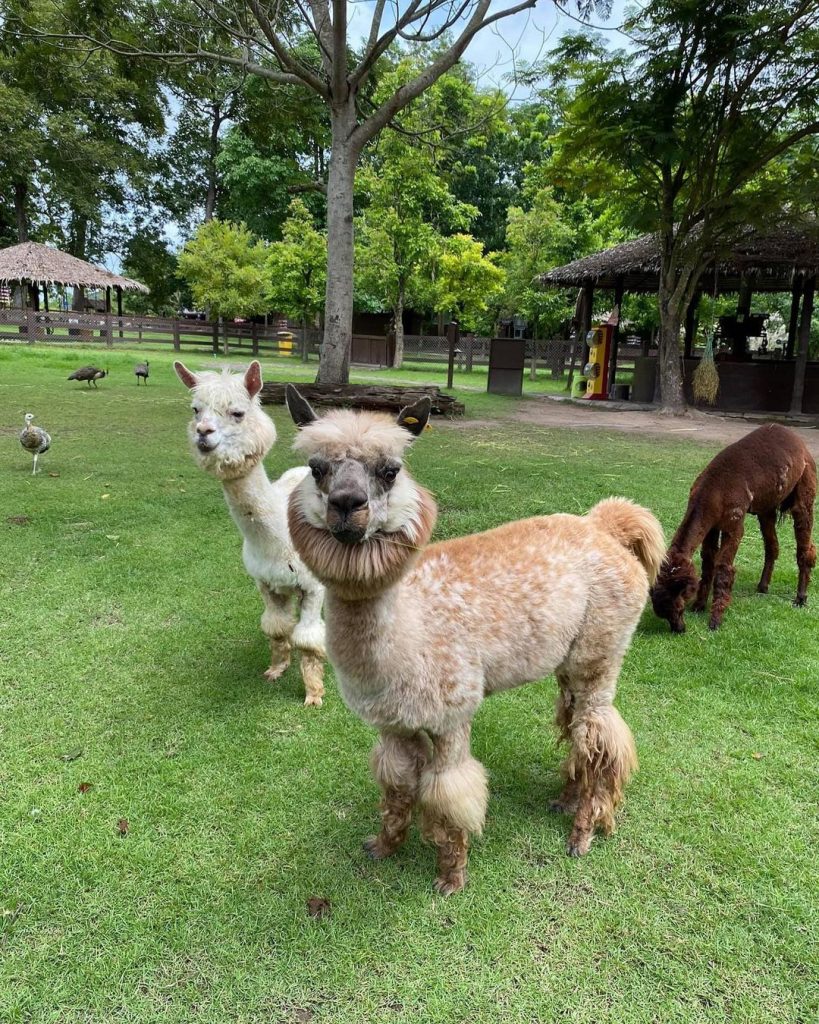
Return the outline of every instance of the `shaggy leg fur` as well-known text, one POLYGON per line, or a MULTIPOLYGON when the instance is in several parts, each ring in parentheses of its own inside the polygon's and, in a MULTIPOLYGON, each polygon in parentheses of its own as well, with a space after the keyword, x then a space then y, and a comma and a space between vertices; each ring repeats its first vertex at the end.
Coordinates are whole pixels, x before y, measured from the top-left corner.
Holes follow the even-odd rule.
POLYGON ((628 727, 612 704, 621 655, 608 666, 603 658, 585 665, 575 663, 565 666, 558 675, 562 693, 573 694, 564 735, 568 734, 572 746, 563 772, 568 784, 558 800, 567 810, 577 808, 567 848, 569 856, 581 856, 588 852, 597 827, 607 835, 614 830, 614 813, 622 798, 623 788, 637 766, 637 757, 633 738, 628 727))
POLYGON ((324 691, 324 659, 322 655, 307 651, 301 651, 300 670, 306 693, 304 705, 320 707, 323 701, 324 691))
POLYGON ((261 629, 270 640, 271 657, 270 666, 263 675, 269 682, 279 678, 290 664, 290 638, 295 622, 292 609, 292 595, 276 593, 262 583, 258 585, 264 601, 265 609, 261 618, 261 629))
POLYGON ((325 657, 324 634, 324 625, 321 615, 323 600, 323 592, 319 591, 315 592, 299 591, 297 596, 299 601, 299 617, 292 634, 291 642, 301 653, 301 673, 306 692, 305 706, 321 706, 324 693, 324 661, 325 657))
POLYGON ((373 774, 382 789, 381 812, 381 830, 378 835, 365 839, 364 848, 373 859, 380 860, 393 854, 405 842, 410 825, 414 806, 417 800, 421 772, 429 757, 428 741, 420 735, 406 737, 384 732, 372 755, 371 764, 373 774))
POLYGON ((759 514, 758 518, 763 539, 765 552, 765 558, 763 570, 757 589, 759 593, 766 594, 768 591, 775 563, 779 553, 779 547, 776 529, 776 511, 771 511, 759 514))
POLYGON ((433 738, 434 752, 432 762, 422 771, 419 789, 419 801, 423 811, 422 829, 423 837, 437 847, 437 870, 436 889, 444 895, 450 895, 464 888, 467 879, 466 870, 470 833, 480 834, 484 822, 488 797, 486 774, 482 765, 471 756, 469 747, 470 727, 468 723, 456 732, 433 738))
POLYGON ((815 472, 806 471, 795 490, 795 500, 791 510, 794 524, 797 552, 797 563, 799 570, 798 586, 795 605, 802 606, 806 603, 811 571, 816 565, 816 548, 811 539, 813 523, 813 508, 816 492, 816 481, 815 472))
POLYGON ((708 600, 714 576, 715 560, 719 547, 720 532, 716 528, 709 531, 704 540, 701 549, 702 571, 696 598, 691 609, 696 612, 701 612, 705 610, 708 600))
POLYGON ((733 563, 744 532, 744 521, 741 518, 731 532, 723 531, 720 549, 717 556, 714 580, 713 597, 711 615, 709 622, 709 629, 714 630, 718 629, 722 622, 726 609, 730 605, 736 570, 733 563))
MULTIPOLYGON (((559 741, 569 741, 574 699, 570 690, 561 684, 558 691, 555 710, 555 724, 559 734, 559 741)), ((567 778, 564 765, 564 786, 559 796, 548 804, 548 809, 555 813, 576 813, 579 797, 579 785, 576 779, 567 778)))

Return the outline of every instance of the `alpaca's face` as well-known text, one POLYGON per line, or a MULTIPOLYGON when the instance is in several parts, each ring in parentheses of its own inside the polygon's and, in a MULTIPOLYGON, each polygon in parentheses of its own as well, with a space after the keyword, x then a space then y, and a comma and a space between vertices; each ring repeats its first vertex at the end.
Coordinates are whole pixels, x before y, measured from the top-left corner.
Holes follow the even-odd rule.
POLYGON ((690 560, 677 557, 673 557, 663 565, 656 581, 651 590, 652 607, 657 616, 668 621, 672 632, 677 633, 685 633, 685 624, 684 615, 686 606, 696 593, 698 584, 697 576, 693 564, 690 560))
POLYGON ((261 386, 261 375, 258 362, 253 362, 245 375, 221 374, 206 372, 194 375, 180 363, 174 364, 177 374, 191 391, 191 405, 193 416, 187 428, 194 456, 201 468, 223 479, 242 474, 242 470, 251 468, 264 458, 276 439, 275 426, 261 408, 258 397, 261 386))
POLYGON ((307 455, 311 472, 298 487, 297 495, 303 517, 312 526, 327 531, 340 543, 347 545, 364 543, 377 534, 391 534, 412 528, 418 519, 420 498, 417 485, 403 465, 403 455, 406 448, 427 423, 430 402, 426 400, 402 411, 397 421, 377 414, 335 410, 319 420, 304 400, 292 389, 303 405, 296 408, 296 400, 288 388, 288 404, 295 421, 302 426, 295 447, 307 455))

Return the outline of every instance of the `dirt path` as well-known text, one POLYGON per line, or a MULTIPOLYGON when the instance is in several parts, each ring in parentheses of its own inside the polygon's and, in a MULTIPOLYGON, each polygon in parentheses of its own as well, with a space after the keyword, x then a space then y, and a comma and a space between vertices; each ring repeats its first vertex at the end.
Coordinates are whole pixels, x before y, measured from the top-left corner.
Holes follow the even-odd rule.
MULTIPOLYGON (((516 421, 546 427, 560 427, 572 429, 592 429, 666 438, 689 439, 696 442, 727 445, 739 439, 762 424, 765 420, 723 416, 692 410, 683 416, 666 416, 652 410, 636 410, 621 406, 599 405, 595 403, 583 404, 544 396, 530 399, 519 404, 511 418, 516 421)), ((819 431, 815 426, 788 424, 800 434, 815 458, 819 461, 819 431)))

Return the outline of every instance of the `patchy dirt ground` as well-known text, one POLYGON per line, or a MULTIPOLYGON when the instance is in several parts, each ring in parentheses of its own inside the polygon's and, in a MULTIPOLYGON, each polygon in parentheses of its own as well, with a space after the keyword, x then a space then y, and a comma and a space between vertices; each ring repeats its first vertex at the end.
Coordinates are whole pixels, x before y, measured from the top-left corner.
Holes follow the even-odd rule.
MULTIPOLYGON (((685 416, 667 416, 651 410, 642 410, 592 403, 585 405, 544 396, 529 399, 520 403, 511 417, 515 421, 547 427, 598 430, 671 438, 689 439, 697 442, 731 444, 762 424, 765 420, 722 416, 691 409, 685 416)), ((807 422, 803 424, 788 423, 805 441, 815 458, 819 461, 819 428, 807 422)))

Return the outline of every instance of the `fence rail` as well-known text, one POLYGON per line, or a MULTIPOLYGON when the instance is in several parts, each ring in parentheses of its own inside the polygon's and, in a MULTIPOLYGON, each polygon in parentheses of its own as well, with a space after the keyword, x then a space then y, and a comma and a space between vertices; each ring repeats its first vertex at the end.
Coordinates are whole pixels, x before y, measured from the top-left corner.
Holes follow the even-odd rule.
POLYGON ((303 354, 317 351, 319 333, 315 331, 281 333, 275 326, 250 323, 225 323, 147 316, 83 313, 70 310, 38 311, 27 309, 0 309, 0 341, 22 341, 30 343, 48 343, 97 342, 109 347, 120 345, 168 345, 176 351, 184 349, 208 349, 218 354, 237 351, 247 354, 303 354))
MULTIPOLYGON (((207 351, 215 354, 264 355, 286 355, 307 360, 318 356, 323 332, 314 329, 281 331, 281 321, 274 325, 229 322, 220 326, 217 322, 147 316, 76 312, 71 310, 39 311, 15 308, 0 308, 0 343, 13 341, 34 344, 96 343, 109 347, 169 346, 175 351, 207 351)), ((527 365, 539 371, 549 371, 553 379, 562 379, 572 362, 572 342, 564 338, 525 340, 527 365)), ((404 364, 447 364, 448 342, 445 336, 425 334, 404 336, 404 364)), ((353 335, 352 362, 384 368, 392 363, 393 341, 382 335, 353 335)), ((488 366, 491 337, 461 334, 457 346, 455 366, 461 373, 488 366)), ((640 350, 621 342, 618 357, 618 377, 629 373, 640 350)), ((575 372, 582 373, 580 345, 575 350, 575 372)))

